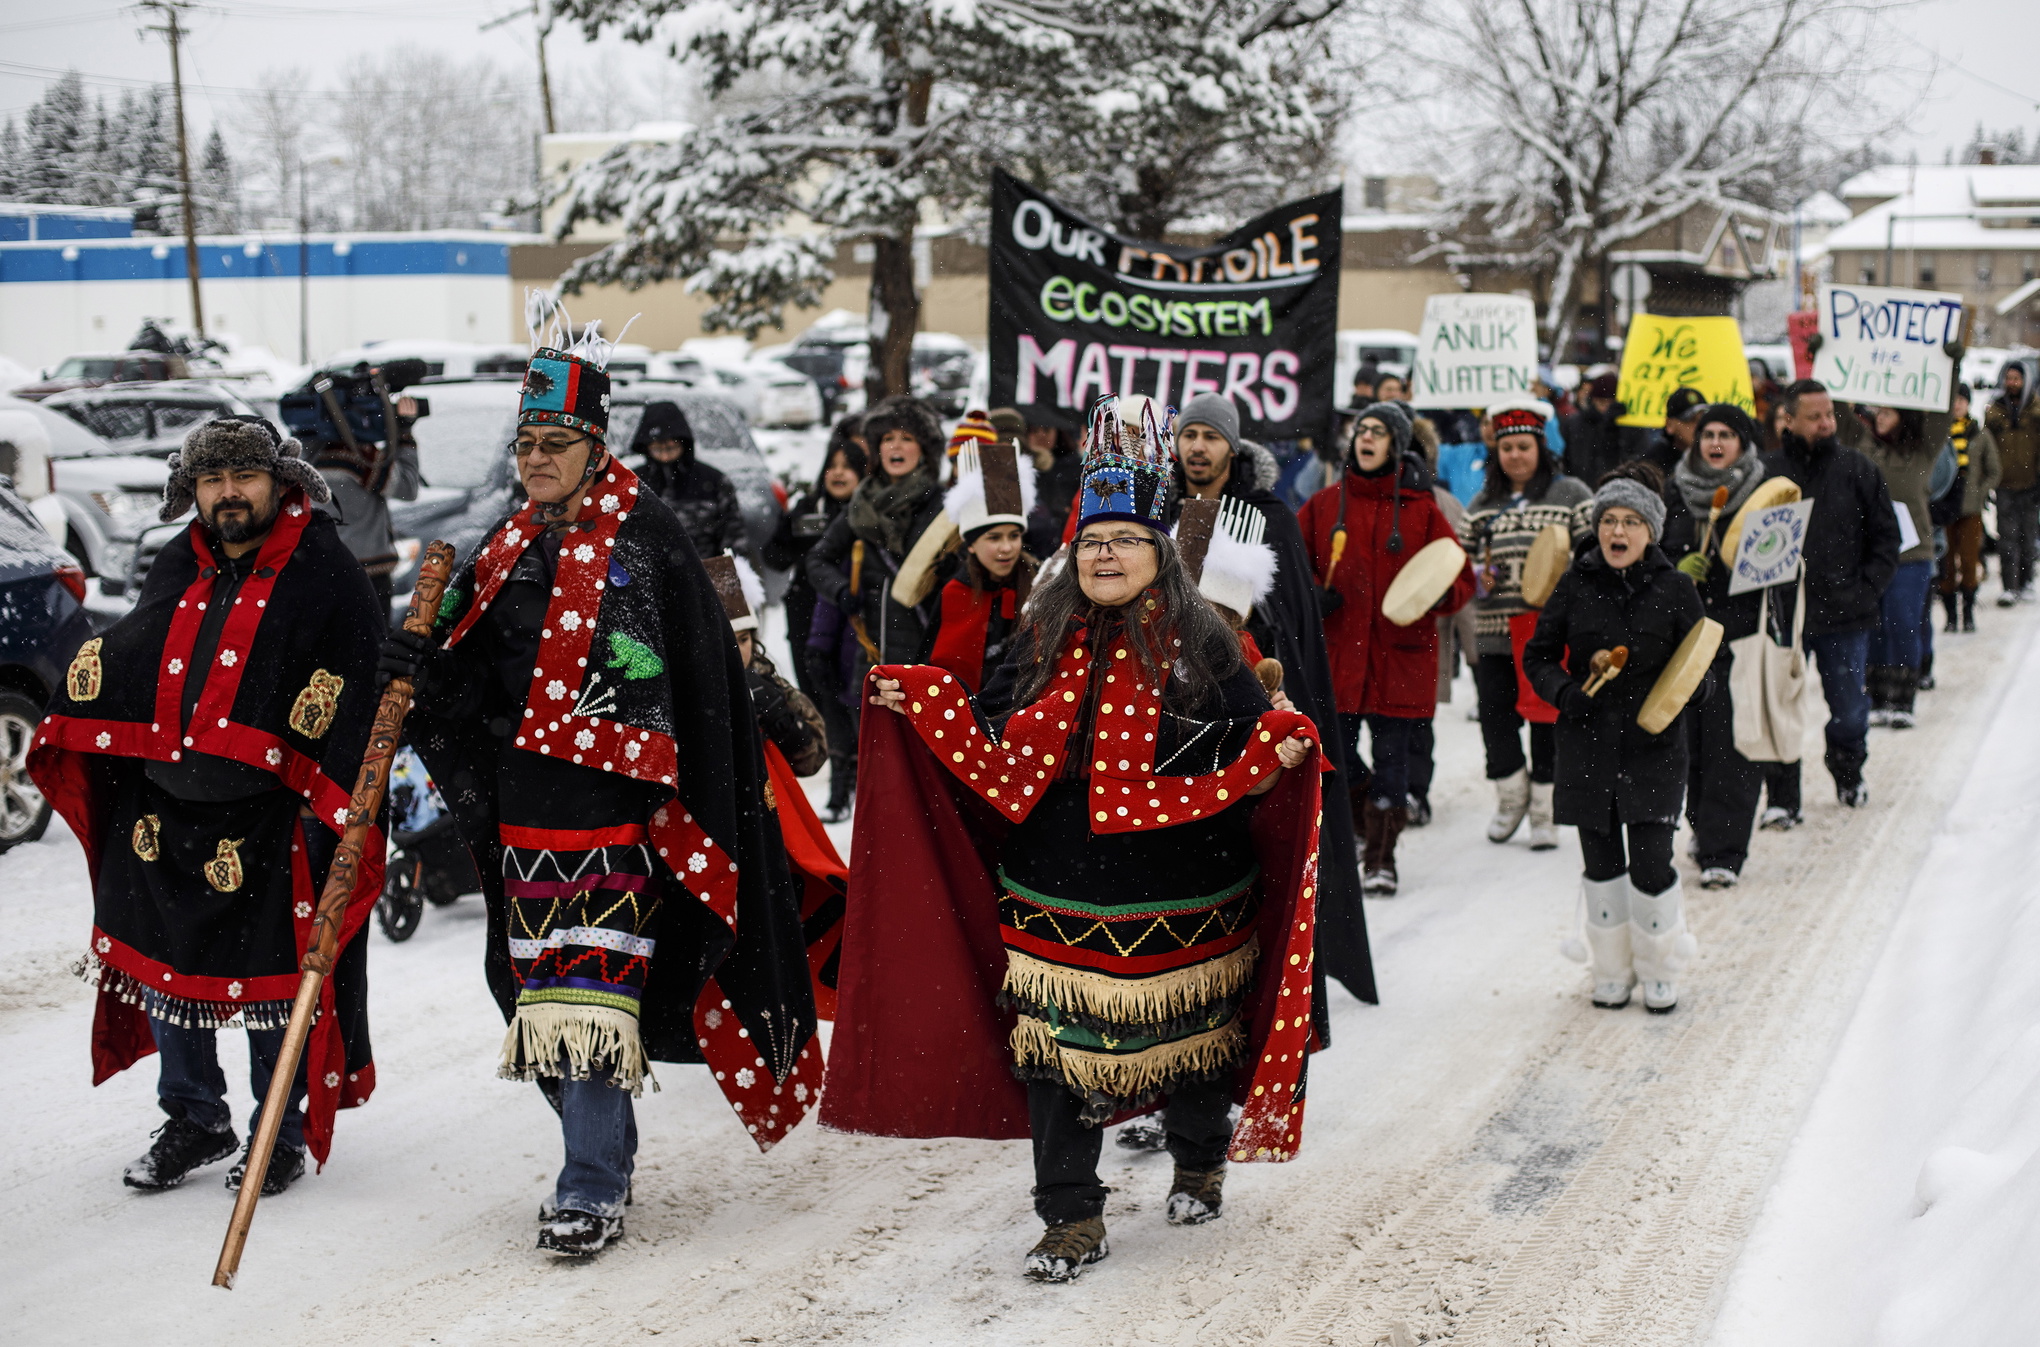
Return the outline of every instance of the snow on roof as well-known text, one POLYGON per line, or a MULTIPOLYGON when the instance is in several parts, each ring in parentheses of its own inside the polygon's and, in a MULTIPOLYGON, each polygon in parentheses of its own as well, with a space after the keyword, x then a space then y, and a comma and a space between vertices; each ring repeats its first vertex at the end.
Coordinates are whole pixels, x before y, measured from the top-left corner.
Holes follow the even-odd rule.
POLYGON ((1866 171, 1843 185, 1843 196, 1856 197, 1886 195, 1891 197, 1836 229, 1825 242, 1829 250, 1883 249, 1889 236, 1892 246, 1903 249, 2029 249, 2040 247, 2040 229, 2031 222, 2040 219, 2040 165, 1980 165, 1924 166, 1892 165, 1866 171), (2013 210, 2031 204, 2031 219, 2022 213, 1986 224, 1984 212, 2013 210))
POLYGON ((1370 232, 1385 232, 1395 230, 1421 230, 1437 226, 1438 217, 1432 214, 1411 212, 1405 213, 1370 212, 1358 214, 1347 214, 1342 221, 1342 229, 1347 233, 1370 232))
POLYGON ((1831 193, 1823 191, 1816 193, 1799 204, 1797 213, 1803 223, 1819 225, 1841 225, 1853 218, 1849 207, 1831 193))

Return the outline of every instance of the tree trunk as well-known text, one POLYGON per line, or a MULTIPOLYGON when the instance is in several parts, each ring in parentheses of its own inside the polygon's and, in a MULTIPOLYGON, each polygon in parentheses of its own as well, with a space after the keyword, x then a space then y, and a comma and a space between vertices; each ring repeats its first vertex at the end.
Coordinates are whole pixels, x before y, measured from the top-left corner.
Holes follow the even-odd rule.
POLYGON ((903 236, 881 236, 875 239, 870 289, 870 357, 866 375, 867 404, 874 404, 884 397, 911 392, 911 351, 913 338, 919 327, 920 299, 916 285, 912 230, 908 227, 903 236))

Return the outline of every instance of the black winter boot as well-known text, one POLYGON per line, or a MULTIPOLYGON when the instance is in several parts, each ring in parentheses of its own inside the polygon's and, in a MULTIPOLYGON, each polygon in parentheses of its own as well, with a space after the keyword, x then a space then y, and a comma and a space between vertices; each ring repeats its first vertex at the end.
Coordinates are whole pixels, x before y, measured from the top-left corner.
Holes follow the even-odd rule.
POLYGON ((1933 690, 1936 686, 1933 670, 1934 666, 1934 653, 1930 650, 1924 653, 1922 663, 1917 670, 1899 668, 1894 670, 1891 696, 1895 710, 1903 699, 1906 710, 1911 708, 1910 691, 1933 690))
POLYGON ((569 1209, 542 1214, 537 1247, 541 1250, 566 1257, 590 1257, 600 1252, 623 1234, 623 1219, 569 1209))
POLYGON ((1899 667, 1892 670, 1892 690, 1893 700, 1887 724, 1894 729, 1909 729, 1915 726, 1914 706, 1915 690, 1921 676, 1913 669, 1899 667))
POLYGON ((1940 596, 1945 613, 1944 632, 1953 633, 1959 631, 1958 596, 1954 590, 1942 591, 1940 596))
POLYGON ((1891 704, 1890 666, 1873 665, 1866 668, 1866 689, 1870 703, 1868 722, 1872 727, 1888 726, 1891 704))
POLYGON ((838 823, 849 819, 855 781, 854 761, 849 754, 831 752, 829 762, 831 775, 829 797, 823 816, 825 822, 838 823))
POLYGON ((155 1140, 147 1153, 125 1168, 123 1179, 126 1186, 144 1191, 161 1191, 180 1185, 192 1171, 232 1155, 237 1145, 237 1136, 231 1126, 215 1132, 182 1117, 173 1117, 155 1132, 155 1140))
MULTIPOLYGON (((279 1142, 272 1150, 261 1188, 262 1197, 272 1197, 284 1193, 306 1170, 305 1150, 288 1148, 279 1142)), ((238 1192, 245 1180, 248 1158, 246 1147, 242 1155, 226 1176, 225 1185, 228 1191, 238 1192)))
POLYGON ((1972 588, 1960 590, 1962 608, 1961 631, 1968 633, 1976 632, 1975 611, 1976 591, 1972 588))

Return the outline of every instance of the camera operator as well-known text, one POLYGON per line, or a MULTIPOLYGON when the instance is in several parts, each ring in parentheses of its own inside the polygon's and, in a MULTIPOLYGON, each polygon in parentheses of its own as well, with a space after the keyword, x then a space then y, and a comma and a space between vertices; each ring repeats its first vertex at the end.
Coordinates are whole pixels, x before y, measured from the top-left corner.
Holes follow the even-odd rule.
MULTIPOLYGON (((424 377, 424 362, 404 359, 377 370, 358 364, 350 374, 316 376, 304 393, 285 400, 308 402, 314 419, 292 427, 332 492, 331 504, 321 507, 334 516, 342 542, 365 567, 387 619, 393 599, 393 575, 399 563, 388 501, 416 501, 421 483, 418 449, 412 430, 417 418, 430 412, 426 402, 397 392, 424 377), (320 389, 320 380, 330 380, 329 389, 320 389)), ((286 420, 299 420, 286 407, 286 420)))

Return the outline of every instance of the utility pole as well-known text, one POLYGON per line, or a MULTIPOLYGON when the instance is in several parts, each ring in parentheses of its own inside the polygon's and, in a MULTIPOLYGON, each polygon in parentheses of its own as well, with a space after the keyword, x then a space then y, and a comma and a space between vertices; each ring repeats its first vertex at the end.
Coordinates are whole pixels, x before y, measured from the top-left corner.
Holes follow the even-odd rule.
POLYGON ((195 216, 182 85, 180 44, 183 33, 179 19, 180 11, 190 5, 193 0, 139 0, 142 8, 159 10, 165 17, 165 25, 147 30, 166 34, 170 53, 177 127, 177 145, 188 282, 194 329, 202 344, 205 335, 205 324, 202 305, 199 251, 196 240, 195 216))
POLYGON ((478 31, 489 31, 526 15, 532 16, 535 23, 537 58, 543 126, 546 134, 554 134, 557 130, 549 75, 546 42, 554 23, 555 17, 551 0, 532 0, 528 5, 482 25, 478 31))
POLYGON ((300 314, 300 365, 309 365, 308 309, 309 237, 308 189, 306 180, 307 166, 305 159, 301 156, 299 161, 300 231, 299 284, 300 314))

